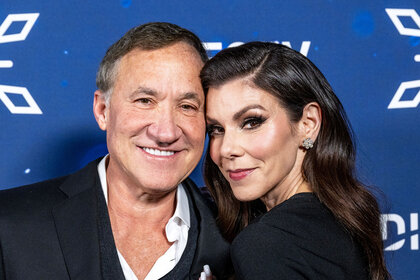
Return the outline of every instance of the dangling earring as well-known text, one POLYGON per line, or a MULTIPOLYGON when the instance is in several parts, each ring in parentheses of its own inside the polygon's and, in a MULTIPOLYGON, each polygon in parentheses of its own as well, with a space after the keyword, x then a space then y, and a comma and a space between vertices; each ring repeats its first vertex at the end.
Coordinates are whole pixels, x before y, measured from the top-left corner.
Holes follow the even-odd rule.
POLYGON ((312 148, 314 143, 312 139, 310 138, 305 138, 303 141, 303 147, 307 150, 311 149, 312 148))

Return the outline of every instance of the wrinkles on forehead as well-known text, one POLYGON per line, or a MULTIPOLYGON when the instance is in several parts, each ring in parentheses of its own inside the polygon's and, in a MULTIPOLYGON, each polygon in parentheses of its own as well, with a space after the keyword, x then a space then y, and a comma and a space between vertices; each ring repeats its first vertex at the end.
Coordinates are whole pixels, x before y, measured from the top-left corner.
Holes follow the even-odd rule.
MULTIPOLYGON (((135 99, 135 97, 139 95, 143 95, 152 96, 157 98, 161 98, 164 94, 157 91, 157 90, 150 88, 142 86, 139 86, 135 91, 130 94, 129 98, 131 99, 135 99)), ((202 101, 200 97, 200 94, 196 92, 184 92, 186 93, 181 93, 177 96, 176 101, 181 102, 179 101, 186 100, 190 100, 195 102, 201 106, 202 105, 202 101)))

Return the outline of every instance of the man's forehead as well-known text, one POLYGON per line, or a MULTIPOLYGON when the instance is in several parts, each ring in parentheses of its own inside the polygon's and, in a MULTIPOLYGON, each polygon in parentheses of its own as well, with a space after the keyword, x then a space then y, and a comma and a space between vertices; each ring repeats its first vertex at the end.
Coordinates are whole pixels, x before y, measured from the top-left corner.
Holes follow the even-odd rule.
POLYGON ((117 75, 130 75, 136 72, 140 72, 144 75, 162 75, 166 74, 170 75, 175 74, 182 75, 192 79, 192 74, 199 82, 199 73, 204 65, 198 53, 190 46, 184 43, 179 43, 179 45, 175 45, 155 50, 149 50, 135 49, 131 51, 124 56, 122 58, 117 69, 117 75))
POLYGON ((142 56, 144 59, 157 57, 162 56, 177 56, 175 57, 184 56, 188 56, 192 58, 197 59, 203 64, 204 64, 198 51, 194 47, 187 43, 182 41, 179 41, 159 48, 153 49, 146 49, 139 47, 135 47, 122 57, 122 60, 127 60, 133 57, 137 57, 142 56))
POLYGON ((199 103, 204 103, 204 94, 202 90, 199 74, 201 69, 204 64, 196 50, 188 44, 182 42, 176 44, 155 50, 145 50, 137 48, 131 51, 123 57, 119 64, 115 82, 115 87, 119 89, 124 88, 124 91, 132 96, 141 94, 144 95, 152 95, 158 97, 166 96, 169 92, 173 98, 190 99, 194 99, 203 100, 199 103))

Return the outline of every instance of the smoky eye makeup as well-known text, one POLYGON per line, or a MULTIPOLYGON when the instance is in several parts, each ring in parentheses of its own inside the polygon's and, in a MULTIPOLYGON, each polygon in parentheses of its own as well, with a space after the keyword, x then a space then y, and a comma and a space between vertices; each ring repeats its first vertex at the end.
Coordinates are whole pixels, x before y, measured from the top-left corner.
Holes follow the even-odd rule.
POLYGON ((251 114, 245 117, 244 117, 241 123, 241 127, 242 129, 251 130, 258 128, 267 120, 267 117, 265 117, 260 114, 251 114))

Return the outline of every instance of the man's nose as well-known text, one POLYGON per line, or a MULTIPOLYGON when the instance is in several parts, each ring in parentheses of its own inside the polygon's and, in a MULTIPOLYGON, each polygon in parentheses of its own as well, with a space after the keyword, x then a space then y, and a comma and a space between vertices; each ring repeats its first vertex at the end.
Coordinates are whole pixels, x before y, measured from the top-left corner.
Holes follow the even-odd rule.
POLYGON ((171 144, 175 142, 180 138, 182 134, 182 130, 178 125, 175 114, 172 109, 167 108, 163 110, 159 110, 156 114, 154 122, 149 126, 147 131, 149 136, 160 146, 166 146, 171 144))

